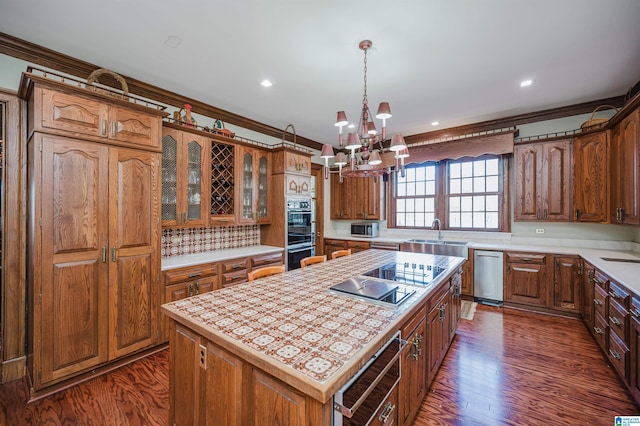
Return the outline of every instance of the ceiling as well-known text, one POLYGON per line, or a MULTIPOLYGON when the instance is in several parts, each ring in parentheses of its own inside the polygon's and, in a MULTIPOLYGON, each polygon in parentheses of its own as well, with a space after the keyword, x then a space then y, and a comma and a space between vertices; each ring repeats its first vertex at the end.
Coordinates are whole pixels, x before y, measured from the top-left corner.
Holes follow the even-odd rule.
POLYGON ((365 38, 374 41, 368 56, 368 97, 373 114, 381 101, 389 101, 394 116, 387 122, 388 132, 409 135, 621 95, 640 79, 640 0, 481 0, 399 0, 395 1, 367 0, 252 0, 232 1, 210 0, 99 0, 0 0, 0 30, 5 33, 277 128, 293 123, 298 134, 321 143, 337 143, 336 112, 343 109, 351 121, 356 121, 361 108, 363 85, 363 54, 357 44, 365 38), (274 83, 269 89, 259 85, 265 77, 274 83), (521 80, 532 79, 533 85, 521 89, 521 80))

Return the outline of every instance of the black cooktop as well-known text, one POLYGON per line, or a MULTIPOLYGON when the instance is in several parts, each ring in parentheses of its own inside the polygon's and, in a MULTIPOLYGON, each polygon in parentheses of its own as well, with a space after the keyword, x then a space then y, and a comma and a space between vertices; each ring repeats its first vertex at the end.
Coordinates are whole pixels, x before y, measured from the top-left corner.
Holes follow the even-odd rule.
POLYGON ((380 267, 364 273, 363 275, 409 284, 418 285, 426 285, 432 282, 438 275, 447 269, 436 266, 419 264, 407 262, 403 263, 397 263, 393 262, 384 265, 380 267))

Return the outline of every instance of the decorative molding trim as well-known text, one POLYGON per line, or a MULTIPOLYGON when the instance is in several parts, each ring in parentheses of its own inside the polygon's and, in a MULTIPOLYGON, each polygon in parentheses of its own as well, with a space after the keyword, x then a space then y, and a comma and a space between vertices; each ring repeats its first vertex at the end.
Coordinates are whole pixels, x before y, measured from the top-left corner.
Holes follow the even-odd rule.
MULTIPOLYGON (((239 115, 149 84, 140 81, 124 75, 131 93, 179 108, 188 103, 192 105, 194 112, 213 118, 219 119, 226 123, 235 125, 279 139, 283 138, 283 130, 239 115)), ((85 79, 100 66, 71 57, 32 43, 14 37, 4 33, 0 33, 0 53, 77 77, 85 79)), ((314 149, 321 150, 322 144, 313 140, 297 135, 297 143, 314 149)), ((116 81, 105 76, 100 82, 117 88, 121 87, 116 81)), ((293 141, 293 136, 287 133, 286 140, 293 141)))

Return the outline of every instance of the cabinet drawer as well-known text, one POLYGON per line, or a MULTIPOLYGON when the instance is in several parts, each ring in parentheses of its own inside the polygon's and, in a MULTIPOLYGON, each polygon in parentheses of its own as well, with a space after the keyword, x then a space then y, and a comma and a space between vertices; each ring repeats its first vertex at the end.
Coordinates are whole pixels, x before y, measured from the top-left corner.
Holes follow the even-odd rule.
POLYGON ((207 277, 218 273, 217 268, 217 264, 213 263, 210 264, 200 265, 192 267, 176 269, 167 271, 164 272, 166 286, 186 281, 193 280, 203 277, 207 277))
POLYGON ((630 313, 632 317, 637 319, 640 320, 640 298, 634 297, 633 297, 631 301, 631 304, 630 313))
POLYGON ((225 274, 238 272, 244 270, 245 274, 248 267, 248 258, 241 258, 239 259, 234 259, 222 262, 221 263, 221 273, 225 274))
POLYGON ((528 263, 544 264, 546 261, 546 254, 534 253, 527 253, 505 252, 507 262, 528 263))
POLYGON ((615 300, 610 297, 609 300, 609 317, 608 315, 610 330, 616 333, 621 340, 629 347, 629 339, 628 335, 629 325, 629 315, 628 310, 619 305, 615 300))
POLYGON ((630 353, 628 348, 615 333, 610 331, 609 342, 608 357, 614 367, 620 376, 626 382, 628 378, 628 372, 630 353))
POLYGON ((226 273, 222 275, 221 284, 223 288, 242 283, 247 282, 248 278, 247 277, 247 270, 245 269, 234 272, 226 273))
POLYGON ((594 275, 593 280, 594 283, 601 288, 606 292, 608 292, 609 286, 609 280, 607 276, 600 272, 600 271, 596 270, 594 275))
POLYGON ((609 331, 608 323, 600 314, 596 313, 595 317, 594 326, 593 330, 595 339, 603 351, 607 352, 608 337, 609 331))
POLYGON ((251 269, 260 268, 265 266, 274 265, 281 265, 284 263, 283 258, 283 252, 279 252, 275 253, 271 253, 258 256, 251 257, 251 269))
POLYGON ((347 247, 362 250, 366 250, 370 249, 370 244, 369 242, 361 241, 347 241, 347 247))
POLYGON ((425 307, 422 307, 410 320, 405 323, 401 330, 401 338, 405 339, 412 335, 418 326, 426 317, 426 311, 425 307))
POLYGON ((627 309, 629 308, 630 296, 629 292, 624 288, 612 281, 609 281, 609 292, 610 300, 614 300, 624 308, 627 309))
POLYGON ((608 318, 608 293, 599 286, 594 286, 594 298, 593 302, 594 304, 595 312, 600 314, 602 318, 608 318))

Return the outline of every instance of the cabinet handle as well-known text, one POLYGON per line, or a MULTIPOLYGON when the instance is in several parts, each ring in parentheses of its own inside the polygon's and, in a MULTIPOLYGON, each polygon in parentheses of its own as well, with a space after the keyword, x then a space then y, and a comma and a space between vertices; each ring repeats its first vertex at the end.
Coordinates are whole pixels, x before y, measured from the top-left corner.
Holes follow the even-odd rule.
POLYGON ((556 271, 559 271, 560 269, 560 263, 559 259, 555 259, 555 263, 556 271))
POLYGON ((635 317, 640 317, 640 311, 636 308, 634 308, 630 310, 630 313, 635 317))
POLYGON ((593 282, 600 285, 604 283, 596 277, 594 275, 592 279, 593 281, 593 282))
POLYGON ((193 295, 193 291, 192 284, 189 284, 188 289, 188 297, 191 297, 193 295))
POLYGON ((111 251, 111 260, 112 262, 116 262, 116 247, 114 246, 112 246, 111 251))
POLYGON ((114 121, 111 124, 111 135, 114 139, 116 137, 117 123, 118 122, 114 121))
POLYGON ((106 246, 103 246, 101 252, 101 256, 103 264, 104 263, 106 263, 107 251, 107 250, 106 246))
POLYGON ((622 297, 613 291, 610 291, 609 294, 609 296, 615 299, 619 299, 622 297))
POLYGON ((105 119, 102 120, 101 129, 101 135, 103 136, 107 136, 107 120, 105 119))
POLYGON ((602 301, 601 303, 600 300, 594 298, 593 301, 595 305, 597 305, 601 306, 602 305, 602 301))
POLYGON ((540 209, 538 209, 536 214, 536 218, 538 219, 542 218, 540 216, 540 209))
POLYGON ((617 326, 620 326, 621 324, 620 320, 617 319, 617 317, 611 317, 610 315, 609 319, 611 322, 617 326))
POLYGON ((198 273, 193 273, 188 275, 188 278, 192 278, 197 277, 201 275, 201 272, 196 272, 198 273))
POLYGON ((186 212, 184 212, 183 215, 183 224, 187 224, 188 222, 188 217, 186 212))
POLYGON ((603 334, 603 331, 598 327, 594 327, 594 331, 598 334, 603 334))
POLYGON ((243 264, 233 264, 232 266, 231 264, 231 269, 241 269, 243 268, 243 264))
POLYGON ((579 214, 580 216, 579 209, 576 209, 575 212, 575 219, 578 220, 579 220, 579 214))
POLYGON ((610 349, 609 352, 616 360, 620 360, 621 358, 617 351, 613 350, 610 349))
POLYGON ((544 209, 544 219, 548 218, 547 217, 547 209, 544 209))
POLYGON ((390 402, 388 402, 385 406, 384 410, 383 411, 380 415, 379 417, 379 421, 383 424, 387 422, 393 411, 395 410, 396 406, 394 405, 390 402))
POLYGON ((197 280, 195 283, 195 294, 198 295, 199 293, 199 283, 197 280))

